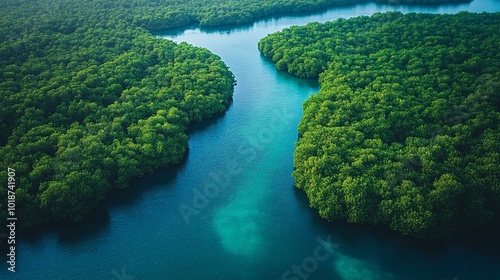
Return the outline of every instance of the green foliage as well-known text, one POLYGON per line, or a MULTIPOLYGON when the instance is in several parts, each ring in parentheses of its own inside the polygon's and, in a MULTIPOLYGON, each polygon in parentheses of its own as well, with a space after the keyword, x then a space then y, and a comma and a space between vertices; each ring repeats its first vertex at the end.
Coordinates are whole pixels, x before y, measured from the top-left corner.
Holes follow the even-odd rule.
MULTIPOLYGON (((6 183, 7 167, 15 169, 17 182, 16 197, 21 226, 25 228, 47 222, 71 218, 77 220, 83 217, 104 198, 110 189, 126 187, 130 179, 179 162, 186 154, 188 137, 185 133, 190 122, 203 120, 226 110, 230 103, 235 82, 234 77, 219 57, 204 49, 155 38, 144 29, 128 24, 120 17, 120 10, 100 5, 116 5, 110 1, 86 4, 81 1, 45 2, 37 6, 30 2, 2 4, 0 21, 0 154, 0 179, 6 183)), ((6 199, 2 196, 0 217, 6 219, 6 199)), ((2 184, 0 192, 7 195, 6 185, 2 184)))
POLYGON ((263 55, 273 60, 278 68, 302 77, 319 77, 322 90, 304 103, 304 115, 299 125, 300 140, 296 144, 294 177, 298 188, 305 190, 312 206, 327 220, 346 219, 350 222, 384 224, 405 234, 417 236, 446 236, 463 229, 470 229, 498 224, 500 216, 500 56, 497 52, 500 48, 500 13, 482 14, 460 13, 456 15, 404 14, 393 12, 320 24, 312 23, 302 27, 293 27, 270 35, 259 42, 259 48, 263 55))
MULTIPOLYGON (((20 179, 18 201, 23 227, 71 217, 79 219, 104 197, 108 190, 114 187, 124 187, 132 176, 140 176, 162 166, 177 162, 185 152, 187 138, 185 130, 189 122, 198 121, 225 110, 230 102, 234 78, 220 59, 207 51, 184 44, 178 45, 154 38, 149 32, 196 23, 205 26, 248 23, 258 18, 283 13, 291 13, 315 10, 339 4, 359 2, 356 0, 280 0, 276 1, 252 0, 158 0, 102 0, 88 1, 66 0, 51 1, 35 0, 3 0, 0 6, 0 142, 1 170, 6 170, 6 165, 15 168, 20 179)), ((0 203, 0 218, 6 217, 5 198, 0 203)), ((0 179, 6 178, 5 172, 0 171, 0 179)))

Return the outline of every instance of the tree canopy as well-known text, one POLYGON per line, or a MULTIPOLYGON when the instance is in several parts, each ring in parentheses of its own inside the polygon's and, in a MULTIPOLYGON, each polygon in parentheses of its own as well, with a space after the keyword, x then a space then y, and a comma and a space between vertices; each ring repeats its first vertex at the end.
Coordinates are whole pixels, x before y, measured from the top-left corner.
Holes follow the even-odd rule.
MULTIPOLYGON (((186 131, 190 122, 203 120, 226 110, 230 103, 235 82, 233 75, 219 57, 204 49, 156 38, 140 27, 128 25, 120 19, 94 9, 90 4, 70 15, 64 4, 70 5, 74 2, 46 2, 39 8, 31 0, 17 4, 2 4, 0 36, 0 120, 0 178, 7 183, 7 167, 16 169, 16 200, 21 226, 26 228, 43 223, 70 218, 77 220, 83 217, 104 198, 110 189, 126 187, 130 179, 178 162, 186 155, 188 137, 186 131), (63 6, 51 13, 43 10, 57 4, 63 6)), ((2 197, 0 215, 6 221, 7 184, 1 184, 2 197)))
POLYGON ((307 192, 311 207, 318 209, 320 215, 329 220, 343 219, 358 223, 385 224, 402 233, 415 236, 446 236, 460 230, 496 225, 500 220, 500 87, 500 13, 441 15, 390 12, 319 24, 313 23, 300 27, 294 27, 269 35, 258 43, 261 53, 275 62, 277 68, 301 77, 319 77, 321 91, 304 102, 304 115, 299 125, 299 140, 296 145, 294 178, 297 187, 307 192))
MULTIPOLYGON (((235 79, 220 58, 203 49, 155 38, 150 32, 195 23, 205 26, 248 23, 258 18, 278 14, 311 11, 339 4, 354 3, 359 0, 277 0, 186 0, 97 0, 91 1, 69 0, 46 1, 40 0, 3 0, 0 4, 0 156, 0 180, 6 183, 7 167, 16 168, 18 180, 16 197, 22 217, 21 226, 25 228, 50 221, 69 218, 80 219, 114 187, 125 187, 130 178, 152 172, 159 167, 178 162, 183 156, 187 147, 186 128, 191 121, 198 121, 225 110, 229 105, 235 79)), ((0 218, 6 218, 6 189, 1 185, 0 218)), ((439 2, 462 2, 462 0, 431 0, 439 2)))

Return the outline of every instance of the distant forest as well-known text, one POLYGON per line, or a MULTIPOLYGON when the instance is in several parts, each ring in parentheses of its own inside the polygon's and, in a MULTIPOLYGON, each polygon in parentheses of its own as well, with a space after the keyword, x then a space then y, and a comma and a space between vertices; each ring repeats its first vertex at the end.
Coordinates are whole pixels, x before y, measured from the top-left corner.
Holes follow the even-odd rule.
MULTIPOLYGON (((110 189, 125 187, 130 179, 179 161, 185 154, 187 147, 186 129, 189 123, 202 120, 227 109, 230 103, 235 79, 220 58, 203 49, 155 38, 150 32, 195 23, 205 26, 248 23, 258 18, 277 14, 310 11, 357 1, 317 1, 279 0, 275 1, 173 0, 158 1, 140 0, 97 0, 93 1, 71 0, 2 0, 0 7, 0 181, 7 182, 7 166, 16 169, 16 197, 21 226, 25 228, 48 222, 68 219, 79 220, 104 198, 110 189)), ((0 219, 6 220, 6 184, 1 183, 0 219)))
POLYGON ((311 23, 302 27, 292 27, 268 36, 259 42, 259 48, 263 55, 275 62, 277 68, 301 77, 319 78, 321 91, 304 102, 304 115, 298 127, 300 139, 296 145, 294 178, 297 187, 305 191, 313 208, 317 209, 322 217, 331 220, 341 219, 357 223, 384 224, 406 235, 429 237, 450 236, 458 231, 499 226, 500 220, 500 13, 484 14, 461 13, 454 15, 406 14, 392 12, 325 23, 311 23))

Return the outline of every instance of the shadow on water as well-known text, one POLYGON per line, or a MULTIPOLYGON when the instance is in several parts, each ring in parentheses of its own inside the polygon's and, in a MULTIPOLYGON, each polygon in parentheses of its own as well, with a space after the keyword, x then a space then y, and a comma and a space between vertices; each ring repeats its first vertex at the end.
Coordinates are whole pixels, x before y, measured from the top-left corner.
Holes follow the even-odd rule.
POLYGON ((194 122, 190 124, 186 133, 191 136, 192 134, 197 133, 203 132, 205 130, 211 127, 215 126, 222 121, 223 121, 224 116, 232 109, 232 100, 231 103, 226 111, 212 115, 212 117, 204 120, 200 122, 194 122))
POLYGON ((317 211, 309 207, 309 202, 305 193, 301 190, 295 188, 294 193, 300 208, 310 216, 311 226, 323 232, 323 236, 331 235, 335 243, 340 244, 335 254, 334 262, 338 273, 334 279, 344 279, 349 274, 356 279, 424 279, 431 275, 439 279, 445 279, 447 273, 468 275, 469 271, 483 269, 483 273, 496 271, 500 272, 500 267, 495 267, 495 263, 500 263, 500 230, 484 229, 466 233, 457 233, 454 237, 445 239, 417 238, 402 235, 390 229, 386 226, 355 224, 344 221, 334 221, 330 222, 320 217, 317 211), (412 266, 421 262, 423 260, 434 263, 436 267, 429 267, 425 274, 420 274, 418 266, 412 266), (486 255, 489 262, 477 263, 477 258, 482 258, 486 255), (356 278, 362 274, 369 278, 356 278), (466 258, 463 253, 467 251, 466 258), (411 273, 416 275, 409 276, 411 273))
MULTIPOLYGON (((158 169, 152 174, 145 176, 131 179, 129 183, 129 187, 122 189, 114 189, 110 191, 105 199, 100 203, 83 219, 79 221, 63 221, 44 225, 20 234, 20 238, 24 239, 28 244, 40 244, 46 235, 56 235, 60 245, 70 247, 85 240, 91 240, 103 234, 109 230, 110 222, 110 210, 120 208, 128 208, 141 202, 142 198, 146 192, 153 191, 159 188, 172 186, 179 172, 186 166, 188 157, 189 148, 184 158, 177 164, 167 167, 158 169)), ((200 132, 220 122, 226 112, 215 115, 211 118, 201 122, 192 124, 187 131, 188 135, 200 132)), ((5 244, 0 244, 2 250, 5 244)))
POLYGON ((465 249, 500 259, 500 229, 491 228, 485 229, 479 229, 472 232, 463 232, 455 234, 453 237, 440 239, 426 238, 417 238, 403 235, 388 228, 388 226, 379 225, 359 224, 349 223, 344 220, 334 221, 330 222, 320 217, 317 210, 310 208, 308 198, 304 191, 294 188, 294 193, 297 200, 303 210, 308 212, 311 218, 312 223, 315 228, 324 229, 329 233, 335 235, 335 239, 340 243, 350 247, 350 253, 359 253, 360 256, 367 255, 367 248, 370 248, 370 244, 386 244, 391 243, 396 245, 391 247, 398 250, 391 253, 393 254, 408 252, 420 252, 420 254, 430 258, 435 258, 447 253, 450 249, 457 248, 465 249))
MULTIPOLYGON (((270 23, 288 18, 316 17, 320 17, 332 12, 333 11, 338 11, 342 9, 351 9, 359 5, 376 5, 382 7, 398 7, 402 5, 398 4, 394 4, 378 3, 375 1, 360 0, 355 3, 338 4, 334 6, 314 8, 300 12, 282 13, 276 14, 254 19, 253 22, 236 25, 206 26, 200 26, 198 22, 196 22, 183 26, 161 31, 155 31, 151 33, 156 36, 178 36, 187 32, 196 32, 218 34, 224 34, 229 35, 233 33, 248 31, 253 28, 257 24, 263 24, 270 23)), ((430 3, 419 4, 406 3, 402 6, 409 7, 419 7, 424 8, 430 11, 437 11, 444 5, 441 3, 434 4, 430 3)), ((459 0, 452 3, 446 3, 445 5, 449 7, 458 7, 469 4, 474 0, 459 0)))
POLYGON ((85 240, 90 240, 102 235, 109 230, 110 222, 110 210, 118 208, 128 208, 141 202, 144 193, 161 187, 170 186, 175 179, 178 173, 186 164, 186 158, 179 163, 166 168, 159 169, 153 174, 139 178, 135 178, 130 181, 128 188, 111 190, 108 194, 107 198, 100 203, 83 219, 79 221, 64 221, 45 225, 34 229, 24 233, 20 236, 28 243, 35 244, 42 242, 45 235, 51 235, 55 234, 60 245, 71 247, 85 240))
POLYGON ((276 75, 280 81, 286 81, 286 83, 291 83, 299 85, 301 87, 315 87, 319 92, 319 86, 318 77, 308 78, 306 78, 294 76, 286 71, 278 70, 277 70, 274 62, 270 59, 264 56, 263 56, 261 52, 259 56, 260 59, 260 63, 265 66, 273 69, 273 75, 276 75))
POLYGON ((158 31, 152 32, 154 36, 162 37, 163 36, 178 36, 188 32, 220 34, 227 34, 227 35, 238 32, 250 30, 254 26, 254 22, 240 25, 228 25, 212 27, 201 26, 197 23, 193 23, 185 26, 174 28, 162 31, 158 31))
POLYGON ((82 240, 91 240, 101 235, 109 229, 110 216, 108 207, 103 204, 97 207, 84 219, 78 222, 67 222, 56 225, 56 231, 58 234, 58 243, 63 246, 67 246, 72 247, 82 240))
POLYGON ((29 232, 23 232, 20 236, 25 243, 37 245, 43 242, 44 238, 48 235, 56 235, 60 244, 63 245, 71 245, 85 239, 91 239, 104 233, 109 228, 109 208, 103 203, 102 203, 96 207, 83 219, 79 221, 64 221, 43 225, 30 230, 29 232))
POLYGON ((104 202, 105 205, 112 209, 125 207, 128 208, 135 205, 140 202, 143 196, 146 192, 153 191, 159 188, 170 187, 176 179, 179 171, 183 169, 187 162, 187 157, 188 153, 187 152, 185 158, 177 164, 167 167, 158 169, 152 174, 141 177, 135 178, 131 180, 128 188, 112 190, 104 202))
POLYGON ((151 32, 156 36, 178 36, 186 33, 186 32, 194 32, 218 34, 224 34, 229 35, 233 33, 248 31, 254 27, 256 23, 269 23, 278 20, 291 17, 301 17, 315 15, 322 15, 327 13, 331 9, 336 9, 344 7, 353 7, 359 4, 365 4, 371 1, 359 1, 359 3, 333 6, 325 10, 320 8, 302 12, 290 13, 282 13, 258 18, 251 22, 235 25, 205 26, 200 26, 198 22, 195 22, 187 25, 160 31, 151 32))

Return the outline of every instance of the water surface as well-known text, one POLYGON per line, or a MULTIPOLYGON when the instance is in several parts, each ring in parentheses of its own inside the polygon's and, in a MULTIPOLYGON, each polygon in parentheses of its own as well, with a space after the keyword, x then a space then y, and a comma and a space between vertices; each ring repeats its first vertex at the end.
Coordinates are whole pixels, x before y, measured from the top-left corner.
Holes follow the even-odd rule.
POLYGON ((302 102, 319 89, 317 81, 296 78, 276 70, 271 62, 261 57, 257 49, 257 42, 266 35, 293 25, 302 25, 312 21, 320 22, 393 10, 408 12, 453 13, 464 10, 476 12, 500 10, 500 1, 486 0, 468 4, 435 6, 396 6, 364 4, 331 9, 321 13, 265 19, 250 25, 236 27, 208 28, 187 27, 162 33, 158 36, 207 48, 221 57, 234 73, 238 82, 230 109, 218 118, 192 127, 188 158, 181 164, 134 181, 130 189, 116 192, 86 220, 57 229, 45 230, 19 238, 17 271, 14 275, 6 272, 7 266, 0 273, 13 279, 294 279, 332 279, 355 280, 401 279, 500 279, 500 243, 493 238, 464 237, 444 242, 419 240, 403 237, 384 228, 325 222, 310 208, 305 195, 294 188, 292 176, 294 143, 297 139, 297 125, 302 114, 302 102))

